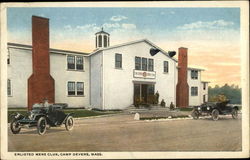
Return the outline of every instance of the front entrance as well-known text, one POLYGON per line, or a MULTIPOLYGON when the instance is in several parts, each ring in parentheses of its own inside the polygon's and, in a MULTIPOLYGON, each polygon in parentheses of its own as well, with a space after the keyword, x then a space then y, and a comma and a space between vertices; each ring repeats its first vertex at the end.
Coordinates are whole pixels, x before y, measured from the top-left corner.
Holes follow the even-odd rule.
POLYGON ((153 104, 154 98, 154 84, 134 84, 134 104, 138 103, 138 102, 143 104, 148 103, 153 104))

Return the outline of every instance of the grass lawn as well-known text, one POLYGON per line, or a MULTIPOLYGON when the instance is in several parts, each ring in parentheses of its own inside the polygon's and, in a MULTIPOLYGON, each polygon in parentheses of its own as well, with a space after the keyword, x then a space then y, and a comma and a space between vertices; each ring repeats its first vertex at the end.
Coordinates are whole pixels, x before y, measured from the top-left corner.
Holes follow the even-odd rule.
POLYGON ((187 108, 177 108, 181 111, 192 111, 194 109, 190 107, 187 108))
MULTIPOLYGON (((101 115, 114 114, 120 113, 123 111, 97 111, 82 109, 64 109, 63 111, 66 113, 74 113, 73 116, 74 118, 83 117, 97 116, 101 115)), ((17 112, 21 113, 19 114, 27 115, 27 109, 25 108, 9 108, 8 111, 8 122, 10 122, 11 118, 11 114, 13 114, 17 112)))

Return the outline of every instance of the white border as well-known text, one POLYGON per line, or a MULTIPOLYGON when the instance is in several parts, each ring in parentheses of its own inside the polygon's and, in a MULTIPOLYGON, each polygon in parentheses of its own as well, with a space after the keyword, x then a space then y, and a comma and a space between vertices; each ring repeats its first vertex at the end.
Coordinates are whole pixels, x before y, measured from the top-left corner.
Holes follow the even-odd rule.
POLYGON ((201 2, 197 1, 187 2, 180 1, 176 2, 157 2, 153 1, 153 2, 84 2, 56 3, 57 2, 49 3, 1 3, 1 53, 0 57, 1 63, 1 81, 0 85, 1 95, 0 103, 1 109, 1 159, 18 159, 22 158, 27 159, 45 159, 49 158, 52 159, 56 159, 59 157, 45 157, 41 156, 31 157, 27 156, 17 157, 14 156, 14 153, 6 151, 8 147, 7 122, 7 95, 5 94, 7 89, 7 71, 6 57, 7 49, 7 38, 6 34, 7 29, 6 22, 6 7, 76 7, 150 7, 189 7, 240 7, 241 9, 241 69, 242 99, 243 99, 242 106, 243 106, 242 113, 242 151, 238 152, 102 152, 103 155, 100 157, 88 156, 81 156, 69 157, 65 156, 60 157, 60 159, 67 159, 72 158, 77 159, 81 159, 85 158, 90 159, 95 159, 99 158, 103 159, 136 158, 183 158, 230 158, 249 157, 249 87, 249 67, 248 69, 249 61, 249 31, 248 27, 249 23, 249 1, 210 1, 212 2, 204 1, 201 2))

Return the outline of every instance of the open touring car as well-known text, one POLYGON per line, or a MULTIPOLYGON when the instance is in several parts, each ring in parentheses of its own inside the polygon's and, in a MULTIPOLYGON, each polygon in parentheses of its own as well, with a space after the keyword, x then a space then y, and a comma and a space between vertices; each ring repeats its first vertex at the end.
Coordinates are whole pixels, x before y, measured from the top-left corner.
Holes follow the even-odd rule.
POLYGON ((26 126, 29 127, 37 127, 37 131, 39 135, 43 135, 48 127, 58 127, 64 124, 67 131, 73 130, 74 122, 72 115, 74 113, 65 114, 62 110, 62 106, 53 104, 55 105, 51 105, 48 107, 34 107, 30 112, 29 111, 27 116, 25 116, 19 113, 16 113, 12 115, 13 118, 10 125, 10 128, 13 134, 18 134, 21 130, 21 128, 26 126))

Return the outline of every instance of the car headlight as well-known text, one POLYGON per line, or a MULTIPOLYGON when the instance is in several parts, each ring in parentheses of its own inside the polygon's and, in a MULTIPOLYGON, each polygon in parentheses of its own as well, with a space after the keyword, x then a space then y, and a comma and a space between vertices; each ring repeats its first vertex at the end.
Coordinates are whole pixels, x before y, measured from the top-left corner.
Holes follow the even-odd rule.
POLYGON ((198 110, 201 110, 200 106, 199 108, 198 106, 198 110))
POLYGON ((207 107, 207 110, 210 110, 210 107, 207 107))
POLYGON ((15 117, 17 120, 19 118, 20 114, 18 112, 15 117))

